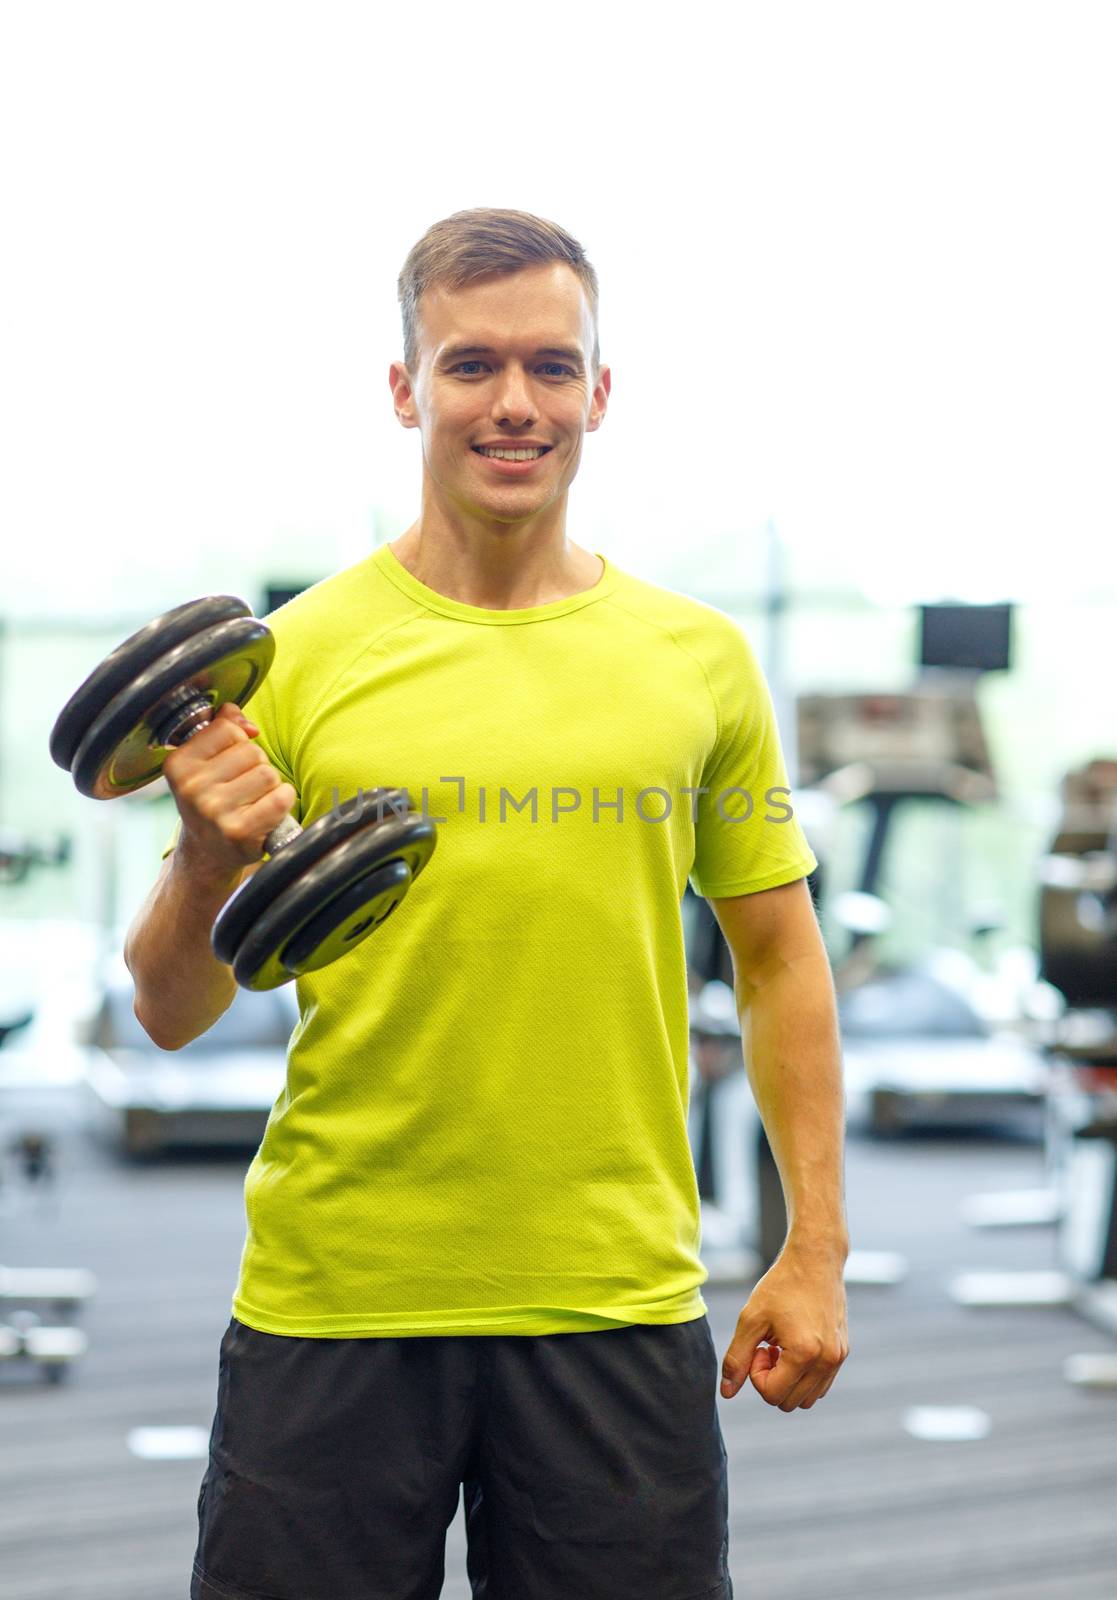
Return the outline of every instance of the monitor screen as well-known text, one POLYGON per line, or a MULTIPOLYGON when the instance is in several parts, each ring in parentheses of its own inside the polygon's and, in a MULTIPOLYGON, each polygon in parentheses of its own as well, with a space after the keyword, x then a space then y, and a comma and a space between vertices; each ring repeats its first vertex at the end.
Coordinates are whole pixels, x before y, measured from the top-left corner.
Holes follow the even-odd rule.
POLYGON ((941 603, 920 605, 920 643, 919 664, 923 667, 940 667, 981 671, 1006 670, 1011 666, 1012 605, 1008 603, 984 605, 941 603))

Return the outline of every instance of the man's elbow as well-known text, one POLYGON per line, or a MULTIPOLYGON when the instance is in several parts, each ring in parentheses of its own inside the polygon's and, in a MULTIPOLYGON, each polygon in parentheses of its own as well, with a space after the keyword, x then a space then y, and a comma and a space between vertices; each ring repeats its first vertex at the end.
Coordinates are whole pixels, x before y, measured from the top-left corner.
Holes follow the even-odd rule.
POLYGON ((157 1010, 153 1010, 141 997, 141 980, 137 971, 135 943, 135 927, 129 929, 124 942, 123 959, 134 984, 133 1003, 134 1016, 149 1038, 159 1049, 172 1051, 180 1048, 189 1041, 185 1038, 174 1037, 166 1027, 157 1010))
POLYGON ((179 1050, 191 1041, 195 1034, 176 1034, 165 1026, 163 1020, 148 1010, 142 1003, 138 993, 133 998, 133 1012, 138 1022, 154 1045, 159 1049, 170 1052, 179 1050))

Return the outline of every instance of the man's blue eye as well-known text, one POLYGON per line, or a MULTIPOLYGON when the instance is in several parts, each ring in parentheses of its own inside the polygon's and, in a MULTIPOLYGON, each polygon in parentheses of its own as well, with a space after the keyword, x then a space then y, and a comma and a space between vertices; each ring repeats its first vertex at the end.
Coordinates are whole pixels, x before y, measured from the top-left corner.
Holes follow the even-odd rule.
MULTIPOLYGON (((468 367, 477 367, 485 364, 478 359, 470 359, 457 364, 451 371, 458 371, 468 367)), ((572 372, 572 369, 558 362, 549 362, 541 365, 557 369, 561 372, 572 372)))

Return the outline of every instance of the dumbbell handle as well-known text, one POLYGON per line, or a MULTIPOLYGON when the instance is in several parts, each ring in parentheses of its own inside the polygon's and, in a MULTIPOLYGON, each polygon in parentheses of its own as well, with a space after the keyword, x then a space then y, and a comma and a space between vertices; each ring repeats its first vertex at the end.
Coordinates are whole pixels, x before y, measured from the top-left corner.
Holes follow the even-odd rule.
MULTIPOLYGON (((159 745, 178 747, 184 744, 214 719, 214 708, 207 698, 195 693, 169 711, 167 719, 162 722, 156 732, 156 740, 159 745)), ((289 813, 267 835, 263 844, 264 853, 270 857, 301 834, 303 830, 298 821, 289 813)))

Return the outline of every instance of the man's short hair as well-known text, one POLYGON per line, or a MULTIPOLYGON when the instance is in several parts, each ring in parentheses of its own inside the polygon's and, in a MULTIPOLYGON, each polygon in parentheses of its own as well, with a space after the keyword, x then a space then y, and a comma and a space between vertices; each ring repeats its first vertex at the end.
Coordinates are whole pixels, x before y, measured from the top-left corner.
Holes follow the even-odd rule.
POLYGON ((413 376, 418 365, 418 307, 422 294, 435 284, 453 291, 488 275, 514 272, 549 262, 569 264, 582 284, 590 309, 595 333, 591 363, 595 373, 600 365, 598 331, 598 279, 580 243, 556 223, 515 209, 477 208, 458 212, 432 225, 411 249, 398 278, 398 295, 402 312, 405 365, 413 376))

